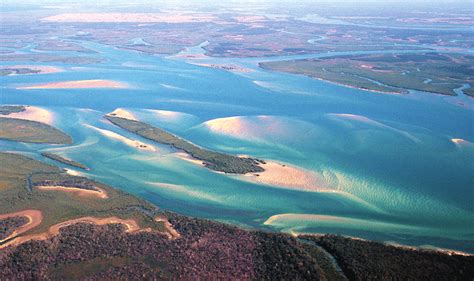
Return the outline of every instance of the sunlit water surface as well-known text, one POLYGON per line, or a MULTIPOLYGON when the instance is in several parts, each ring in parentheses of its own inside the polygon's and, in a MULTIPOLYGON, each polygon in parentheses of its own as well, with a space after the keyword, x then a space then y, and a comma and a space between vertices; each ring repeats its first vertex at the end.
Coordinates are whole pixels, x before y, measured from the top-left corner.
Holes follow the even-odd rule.
MULTIPOLYGON (((103 63, 83 66, 54 64, 67 70, 63 73, 1 77, 0 102, 4 104, 22 104, 42 106, 55 114, 55 125, 75 138, 72 146, 35 145, 0 141, 1 150, 20 151, 47 162, 54 163, 40 156, 38 151, 51 151, 83 163, 92 169, 84 174, 146 199, 162 208, 193 216, 215 219, 247 227, 279 230, 288 232, 335 233, 417 246, 427 245, 474 252, 474 160, 473 100, 464 96, 452 97, 413 92, 407 95, 389 95, 348 88, 300 76, 265 71, 258 68, 258 59, 217 59, 187 60, 182 58, 149 56, 82 41, 83 46, 99 51, 95 56, 107 59, 103 63), (106 122, 101 116, 119 107, 126 108, 141 120, 164 128, 207 148, 287 163, 313 171, 324 179, 325 192, 309 192, 250 183, 233 176, 219 174, 179 158, 173 149, 137 137, 106 122), (128 83, 131 89, 33 90, 16 90, 18 86, 50 82, 82 79, 108 79, 128 83), (235 73, 194 65, 190 63, 227 63, 253 70, 245 73, 235 73), (108 131, 153 145, 157 151, 139 150, 120 139, 113 138, 108 131), (464 139, 458 143, 451 139, 464 139)), ((182 53, 197 54, 203 51, 197 46, 182 53)), ((295 56, 266 59, 301 58, 311 56, 295 56)), ((28 53, 34 45, 21 51, 28 53)), ((9 64, 27 64, 22 61, 9 64)))

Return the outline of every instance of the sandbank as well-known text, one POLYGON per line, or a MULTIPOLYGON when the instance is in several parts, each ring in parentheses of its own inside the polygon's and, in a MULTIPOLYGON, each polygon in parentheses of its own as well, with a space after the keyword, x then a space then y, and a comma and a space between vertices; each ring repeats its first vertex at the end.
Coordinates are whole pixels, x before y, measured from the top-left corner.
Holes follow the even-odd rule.
POLYGON ((157 151, 156 147, 152 146, 153 145, 146 144, 137 140, 133 140, 114 132, 108 130, 102 129, 86 124, 83 125, 94 130, 95 130, 107 137, 114 139, 123 143, 131 147, 133 147, 141 150, 154 151, 152 152, 157 151))
POLYGON ((25 110, 25 111, 20 112, 16 113, 12 113, 8 115, 0 115, 0 118, 13 118, 26 120, 35 121, 48 124, 49 125, 53 125, 54 121, 54 117, 53 113, 43 108, 34 106, 27 106, 25 110))
POLYGON ((188 162, 204 167, 204 161, 194 158, 192 156, 185 152, 180 151, 172 154, 172 155, 177 157, 188 162))
POLYGON ((122 108, 118 108, 111 112, 106 115, 108 115, 123 118, 131 120, 138 121, 136 117, 130 112, 122 108))
POLYGON ((90 89, 99 88, 120 89, 130 88, 127 84, 121 82, 109 80, 96 79, 94 80, 84 80, 70 81, 54 82, 43 84, 19 87, 16 89, 24 90, 47 89, 90 89))
POLYGON ((330 190, 323 178, 319 176, 314 172, 299 167, 273 162, 265 162, 267 163, 259 165, 265 170, 262 172, 236 176, 240 179, 257 183, 262 184, 285 188, 305 191, 320 192, 328 191, 330 190))
POLYGON ((96 190, 84 189, 76 187, 58 186, 35 186, 35 188, 37 188, 41 190, 60 191, 67 192, 75 194, 79 196, 83 196, 87 197, 91 196, 96 197, 103 199, 107 199, 108 197, 107 193, 102 189, 95 186, 96 190))

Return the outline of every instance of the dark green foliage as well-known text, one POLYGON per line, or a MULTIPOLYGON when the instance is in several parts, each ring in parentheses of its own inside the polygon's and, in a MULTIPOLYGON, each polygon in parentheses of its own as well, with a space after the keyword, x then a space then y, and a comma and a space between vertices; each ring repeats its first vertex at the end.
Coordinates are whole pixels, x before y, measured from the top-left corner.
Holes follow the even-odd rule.
POLYGON ((67 159, 56 154, 51 153, 47 152, 42 152, 41 155, 50 159, 57 161, 61 163, 75 167, 86 170, 89 170, 86 166, 78 162, 74 161, 70 159, 67 159))
POLYGON ((16 75, 33 74, 39 73, 42 71, 28 68, 3 68, 1 69, 0 70, 0 76, 16 75))
MULTIPOLYGON (((353 87, 375 91, 404 93, 408 90, 415 90, 447 95, 456 95, 454 90, 466 84, 474 85, 474 61, 471 56, 456 54, 418 53, 414 54, 382 54, 360 55, 348 55, 322 58, 318 59, 308 59, 289 61, 281 61, 260 63, 261 67, 265 69, 301 74, 353 87)), ((472 96, 472 90, 468 89, 464 91, 464 94, 472 96)))
POLYGON ((25 106, 15 105, 0 105, 0 115, 8 115, 12 113, 17 113, 22 112, 26 110, 26 108, 25 106))
POLYGON ((6 238, 13 233, 14 230, 28 222, 27 218, 23 216, 19 216, 15 217, 11 217, 3 219, 0 219, 0 240, 2 240, 6 238))
POLYGON ((74 188, 89 190, 97 190, 96 186, 97 183, 87 178, 83 177, 73 176, 66 174, 62 173, 56 174, 50 174, 38 173, 40 174, 35 174, 30 177, 33 186, 60 186, 74 188))
POLYGON ((312 239, 332 254, 336 258, 346 275, 351 280, 473 280, 474 276, 474 256, 449 255, 441 252, 404 249, 375 242, 358 240, 332 235, 327 235, 320 237, 305 236, 304 239, 312 239))

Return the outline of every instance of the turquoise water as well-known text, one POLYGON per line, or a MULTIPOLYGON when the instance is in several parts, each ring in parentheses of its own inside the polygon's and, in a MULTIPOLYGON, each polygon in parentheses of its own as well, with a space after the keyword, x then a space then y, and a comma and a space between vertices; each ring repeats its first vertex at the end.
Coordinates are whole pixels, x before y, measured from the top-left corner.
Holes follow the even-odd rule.
MULTIPOLYGON (((415 92, 405 95, 388 95, 357 90, 301 76, 265 71, 258 68, 258 61, 312 56, 279 57, 260 59, 210 59, 187 61, 183 58, 151 56, 82 41, 84 46, 98 51, 95 55, 106 59, 103 63, 83 66, 62 64, 52 64, 67 69, 63 73, 1 77, 0 102, 4 104, 26 104, 40 106, 52 111, 56 118, 55 125, 74 137, 74 144, 70 147, 26 144, 0 141, 1 150, 20 151, 47 162, 36 151, 52 151, 83 163, 91 168, 86 175, 147 199, 162 208, 188 215, 214 219, 252 228, 260 228, 291 232, 328 232, 417 246, 428 245, 465 251, 474 253, 474 139, 473 100, 463 96, 451 97, 415 92), (216 173, 179 158, 172 149, 139 138, 104 121, 103 115, 119 107, 128 109, 143 121, 163 127, 202 146, 221 151, 288 163, 318 173, 333 192, 307 192, 251 183, 235 177, 216 173), (65 90, 15 90, 17 86, 40 83, 83 79, 109 79, 128 83, 132 89, 113 90, 101 89, 65 90), (121 141, 107 136, 101 130, 108 130, 132 139, 138 139, 157 148, 154 152, 138 150, 121 141), (213 131, 206 126, 209 122, 227 122, 226 116, 246 125, 233 133, 213 131), (228 63, 253 70, 245 73, 235 73, 194 65, 189 63, 228 63), (463 143, 455 143, 450 139, 465 139, 463 143)), ((202 53, 200 46, 187 50, 188 55, 202 53)), ((30 53, 34 45, 20 51, 30 53)), ((31 64, 23 61, 8 64, 31 64)))

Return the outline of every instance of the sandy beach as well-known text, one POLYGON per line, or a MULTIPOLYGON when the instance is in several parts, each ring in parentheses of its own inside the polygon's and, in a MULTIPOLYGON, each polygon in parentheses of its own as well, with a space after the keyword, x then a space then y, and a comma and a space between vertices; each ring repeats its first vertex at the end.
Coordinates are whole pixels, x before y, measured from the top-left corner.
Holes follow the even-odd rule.
POLYGON ((130 112, 122 108, 118 108, 111 112, 106 115, 118 117, 131 120, 138 121, 136 117, 130 112))
POLYGON ((142 150, 150 151, 154 152, 158 150, 156 147, 148 144, 146 144, 137 140, 130 139, 126 137, 112 131, 98 128, 87 124, 83 125, 87 127, 95 130, 105 136, 110 138, 121 142, 131 147, 142 150))
POLYGON ((188 162, 204 167, 204 162, 201 160, 194 158, 187 153, 185 152, 179 151, 172 154, 172 155, 177 157, 188 162))
POLYGON ((34 106, 27 106, 25 110, 25 111, 20 112, 16 113, 12 113, 8 115, 0 115, 0 118, 14 118, 27 120, 40 122, 45 123, 51 125, 53 125, 54 121, 54 117, 53 113, 43 108, 34 106))
POLYGON ((125 89, 130 87, 126 83, 116 81, 108 80, 94 79, 96 80, 84 80, 70 81, 54 82, 42 84, 27 86, 17 87, 17 89, 22 90, 48 89, 92 89, 97 88, 120 89, 125 89))
POLYGON ((91 197, 95 197, 103 199, 107 199, 108 197, 107 193, 102 189, 95 187, 98 190, 91 190, 78 188, 74 187, 58 186, 36 186, 34 187, 41 190, 52 191, 60 191, 65 192, 72 193, 79 196, 91 197))

